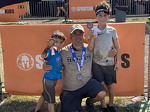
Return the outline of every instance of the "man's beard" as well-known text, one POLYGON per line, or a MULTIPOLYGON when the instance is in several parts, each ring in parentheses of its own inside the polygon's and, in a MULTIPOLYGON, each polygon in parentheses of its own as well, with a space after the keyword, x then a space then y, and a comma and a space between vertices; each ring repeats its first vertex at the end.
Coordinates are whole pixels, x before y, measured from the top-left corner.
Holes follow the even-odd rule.
POLYGON ((83 41, 81 39, 80 41, 76 41, 73 43, 77 46, 82 46, 83 45, 83 41))

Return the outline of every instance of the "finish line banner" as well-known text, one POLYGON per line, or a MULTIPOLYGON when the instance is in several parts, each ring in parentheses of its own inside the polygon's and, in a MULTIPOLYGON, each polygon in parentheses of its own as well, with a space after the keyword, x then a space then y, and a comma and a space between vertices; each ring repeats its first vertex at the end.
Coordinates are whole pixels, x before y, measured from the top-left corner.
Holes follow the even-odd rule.
MULTIPOLYGON (((104 1, 104 0, 69 0, 69 19, 95 19, 96 17, 95 13, 94 11, 95 7, 99 2, 104 1)), ((106 1, 108 0, 105 0, 106 1)))
MULTIPOLYGON (((46 42, 50 37, 55 30, 60 30, 66 35, 67 39, 64 46, 69 44, 71 41, 69 36, 69 32, 72 24, 51 24, 49 25, 2 25, 0 26, 2 46, 3 55, 4 69, 4 82, 6 91, 11 95, 40 95, 43 89, 42 84, 42 80, 44 72, 42 65, 44 61, 41 57, 41 53, 46 46, 46 42)), ((121 60, 121 69, 117 73, 117 84, 114 84, 115 88, 115 96, 139 96, 144 93, 144 59, 145 37, 145 23, 114 23, 109 25, 114 27, 117 31, 119 39, 121 50, 120 56, 121 60)), ((56 95, 60 94, 62 86, 62 80, 59 80, 56 86, 56 95)), ((88 29, 87 30, 86 24, 82 24, 85 29, 86 38, 85 42, 87 43, 87 37, 88 37, 87 33, 88 29)))

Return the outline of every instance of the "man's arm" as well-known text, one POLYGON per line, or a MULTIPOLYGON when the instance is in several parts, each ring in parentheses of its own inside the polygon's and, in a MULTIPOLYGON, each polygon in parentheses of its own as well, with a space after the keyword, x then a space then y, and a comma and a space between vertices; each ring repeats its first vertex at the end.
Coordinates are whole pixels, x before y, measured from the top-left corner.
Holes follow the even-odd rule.
POLYGON ((108 53, 109 58, 110 57, 112 57, 116 56, 117 52, 117 50, 113 47, 108 53))
POLYGON ((43 70, 48 73, 49 72, 51 71, 48 71, 52 69, 52 66, 50 65, 48 65, 46 64, 50 61, 44 61, 43 66, 43 70))

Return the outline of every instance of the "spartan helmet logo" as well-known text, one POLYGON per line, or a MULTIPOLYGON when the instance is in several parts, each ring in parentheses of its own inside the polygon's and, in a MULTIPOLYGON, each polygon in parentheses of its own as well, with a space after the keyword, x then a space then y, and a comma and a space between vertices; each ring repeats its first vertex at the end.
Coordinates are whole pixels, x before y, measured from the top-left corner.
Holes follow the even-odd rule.
POLYGON ((17 57, 17 64, 19 68, 26 71, 31 69, 33 67, 34 63, 34 61, 31 55, 27 54, 28 53, 24 53, 20 55, 17 57))
POLYGON ((76 7, 73 7, 71 8, 73 12, 76 11, 76 7))

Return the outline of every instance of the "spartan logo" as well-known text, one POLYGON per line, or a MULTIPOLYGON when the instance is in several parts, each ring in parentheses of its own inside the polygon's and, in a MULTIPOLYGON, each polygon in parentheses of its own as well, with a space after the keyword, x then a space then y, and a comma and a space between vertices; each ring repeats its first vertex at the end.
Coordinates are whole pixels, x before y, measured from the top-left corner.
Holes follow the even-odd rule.
POLYGON ((34 63, 34 61, 32 56, 26 53, 22 53, 24 54, 20 54, 17 58, 17 64, 19 68, 26 71, 29 70, 33 67, 34 63))
POLYGON ((73 12, 76 11, 76 7, 73 7, 71 8, 73 12))

